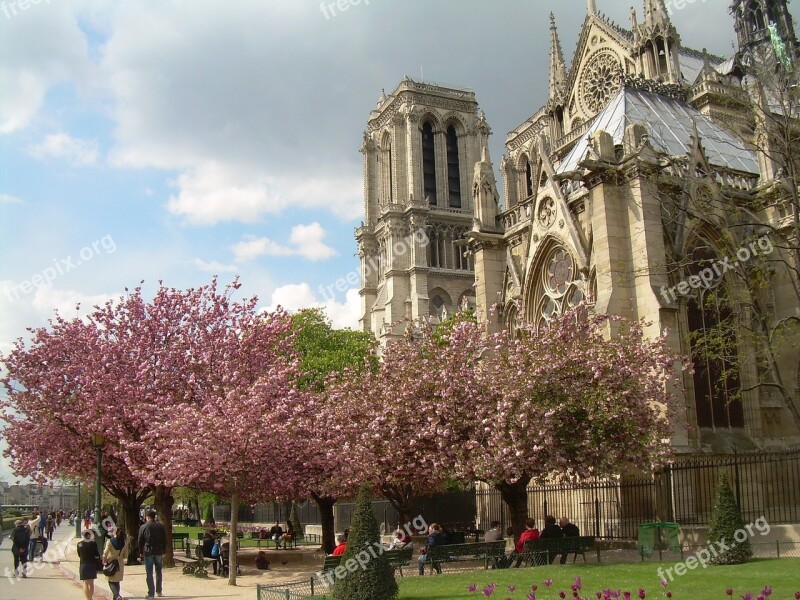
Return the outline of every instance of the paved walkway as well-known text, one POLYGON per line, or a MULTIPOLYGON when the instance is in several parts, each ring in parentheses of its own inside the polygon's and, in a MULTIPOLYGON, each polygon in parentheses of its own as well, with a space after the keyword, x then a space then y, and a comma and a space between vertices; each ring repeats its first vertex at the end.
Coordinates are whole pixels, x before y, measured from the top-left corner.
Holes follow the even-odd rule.
MULTIPOLYGON (((257 549, 244 549, 240 576, 237 577, 237 586, 229 586, 227 577, 220 577, 210 574, 208 578, 199 578, 183 574, 181 567, 163 570, 163 586, 164 598, 178 598, 185 600, 200 598, 223 598, 257 600, 256 585, 312 578, 323 562, 323 554, 318 550, 266 550, 272 568, 268 571, 255 570, 254 559, 257 549)), ((74 529, 63 525, 57 530, 50 548, 56 548, 58 560, 37 564, 28 578, 17 581, 12 577, 3 577, 0 581, 0 597, 4 600, 36 600, 40 598, 57 598, 67 600, 79 600, 83 598, 82 585, 78 579, 78 561, 76 546, 79 539, 74 538, 74 529)), ((126 566, 124 580, 121 587, 123 599, 144 599, 147 591, 144 566, 126 566)), ((4 540, 0 552, 0 573, 8 566, 9 575, 13 569, 13 558, 8 540, 4 540)), ((95 583, 95 599, 111 600, 111 594, 105 577, 100 575, 95 583)))

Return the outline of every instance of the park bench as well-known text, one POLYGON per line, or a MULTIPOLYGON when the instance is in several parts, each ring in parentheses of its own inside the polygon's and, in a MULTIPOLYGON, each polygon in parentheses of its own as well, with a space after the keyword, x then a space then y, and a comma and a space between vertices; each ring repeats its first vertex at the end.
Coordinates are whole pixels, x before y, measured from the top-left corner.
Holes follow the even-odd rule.
POLYGON ((173 550, 188 550, 189 533, 177 533, 173 532, 172 537, 172 544, 173 550))
POLYGON ((183 573, 193 575, 199 577, 208 577, 207 565, 213 564, 217 559, 204 557, 202 553, 202 543, 196 544, 192 544, 194 556, 185 557, 178 555, 174 555, 174 560, 183 565, 183 573))
MULTIPOLYGON (((387 558, 389 565, 394 569, 399 571, 401 576, 403 576, 402 567, 410 565, 413 557, 413 547, 409 545, 408 547, 396 550, 387 550, 382 553, 387 558)), ((326 556, 323 563, 322 572, 327 572, 335 569, 340 566, 342 556, 326 556)))
POLYGON ((549 564, 557 555, 572 554, 574 563, 579 553, 586 563, 586 552, 592 549, 595 544, 595 536, 580 536, 574 537, 528 540, 523 544, 523 552, 519 557, 515 566, 519 567, 523 564, 527 566, 549 564))
POLYGON ((431 571, 435 570, 440 571, 441 564, 464 561, 483 560, 485 569, 489 568, 490 563, 494 563, 495 559, 504 555, 505 549, 505 541, 501 541, 458 544, 438 545, 428 548, 428 558, 425 564, 431 565, 431 571))

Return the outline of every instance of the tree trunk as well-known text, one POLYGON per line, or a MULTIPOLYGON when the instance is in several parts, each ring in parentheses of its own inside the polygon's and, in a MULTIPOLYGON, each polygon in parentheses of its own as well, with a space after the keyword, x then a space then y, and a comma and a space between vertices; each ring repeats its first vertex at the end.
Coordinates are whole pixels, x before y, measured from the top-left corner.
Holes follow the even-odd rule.
POLYGON ((196 497, 194 500, 195 515, 196 515, 198 525, 203 527, 204 523, 202 519, 203 516, 200 509, 199 498, 196 497))
POLYGON ((379 487, 380 491, 390 504, 397 512, 399 522, 397 526, 402 529, 411 523, 411 513, 416 497, 412 486, 399 484, 387 484, 379 487))
POLYGON ((530 480, 530 477, 522 477, 514 483, 505 482, 493 482, 494 487, 499 491, 504 502, 509 507, 511 520, 511 525, 514 529, 515 539, 518 539, 521 534, 525 529, 525 522, 529 515, 528 508, 528 499, 527 486, 530 480))
POLYGON ((311 496, 318 505, 320 514, 322 529, 322 548, 326 554, 331 554, 335 547, 335 538, 334 505, 337 499, 327 496, 320 496, 312 491, 311 496))
POLYGON ((166 531, 166 539, 167 539, 163 561, 164 567, 175 567, 174 561, 172 541, 172 506, 174 502, 171 493, 171 487, 161 486, 155 486, 155 493, 154 502, 159 519, 166 531))
POLYGON ((231 498, 230 533, 229 556, 229 576, 228 585, 233 586, 237 585, 236 579, 237 575, 237 553, 238 539, 237 535, 238 523, 239 499, 239 492, 233 491, 231 498))

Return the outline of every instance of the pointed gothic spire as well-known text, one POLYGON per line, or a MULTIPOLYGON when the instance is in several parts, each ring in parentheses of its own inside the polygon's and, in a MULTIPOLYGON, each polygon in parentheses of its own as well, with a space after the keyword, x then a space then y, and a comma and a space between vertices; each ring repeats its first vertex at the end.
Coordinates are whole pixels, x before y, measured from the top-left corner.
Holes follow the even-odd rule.
POLYGON ((550 61, 549 86, 549 100, 555 102, 561 102, 566 92, 566 84, 567 78, 566 69, 554 15, 551 11, 550 16, 551 23, 550 30, 551 38, 550 61))
POLYGON ((591 16, 591 14, 596 14, 597 12, 596 4, 596 0, 588 0, 588 12, 591 16))
POLYGON ((650 28, 656 29, 660 26, 664 32, 669 31, 671 27, 671 23, 664 5, 663 0, 645 0, 645 24, 650 28))

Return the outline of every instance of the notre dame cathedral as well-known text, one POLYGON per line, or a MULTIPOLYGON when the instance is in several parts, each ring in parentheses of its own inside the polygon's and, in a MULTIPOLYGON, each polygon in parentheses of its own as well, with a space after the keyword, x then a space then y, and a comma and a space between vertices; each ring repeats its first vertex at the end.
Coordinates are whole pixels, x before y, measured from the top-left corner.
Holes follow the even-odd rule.
POLYGON ((384 344, 397 334, 394 324, 421 317, 439 318, 467 303, 493 327, 513 329, 520 321, 545 324, 552 317, 584 302, 593 311, 647 320, 651 336, 667 331, 675 352, 692 358, 694 371, 685 375, 681 406, 673 417, 673 445, 678 453, 721 453, 796 446, 800 440, 800 364, 798 360, 799 304, 797 187, 782 184, 798 165, 785 165, 769 151, 768 115, 782 112, 774 106, 775 88, 764 90, 755 69, 760 64, 777 81, 791 81, 799 51, 787 0, 734 0, 730 8, 738 41, 737 53, 727 59, 683 46, 662 0, 645 0, 643 14, 632 9, 627 29, 599 14, 595 0, 590 0, 571 65, 567 69, 555 22, 551 15, 548 101, 508 134, 499 168, 505 198, 502 204, 486 143, 491 130, 473 92, 405 79, 370 114, 363 142, 365 218, 356 235, 361 263, 362 326, 384 344), (715 338, 725 351, 700 353, 698 346, 715 338))

